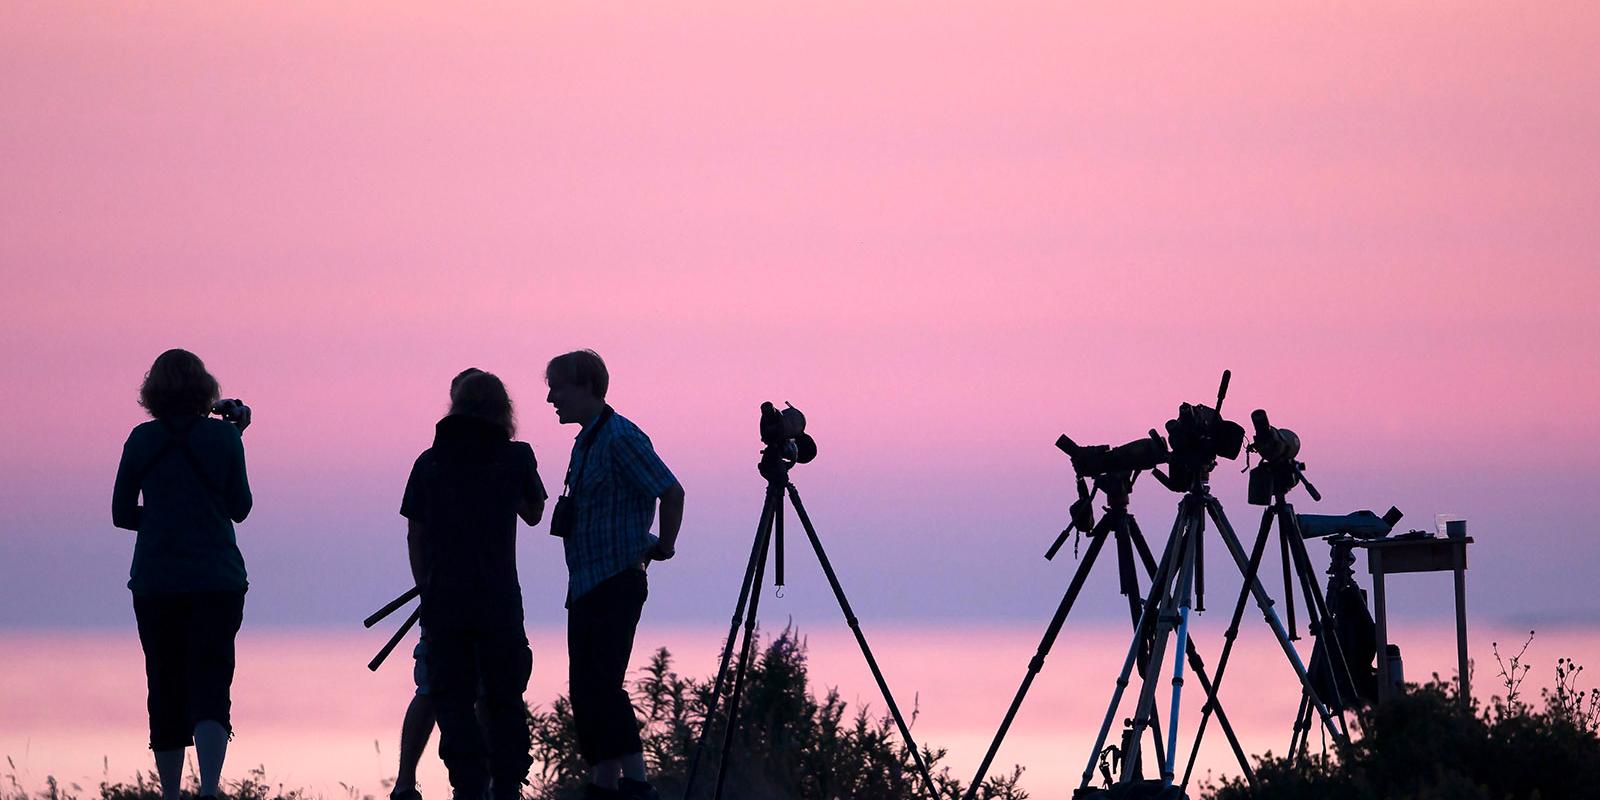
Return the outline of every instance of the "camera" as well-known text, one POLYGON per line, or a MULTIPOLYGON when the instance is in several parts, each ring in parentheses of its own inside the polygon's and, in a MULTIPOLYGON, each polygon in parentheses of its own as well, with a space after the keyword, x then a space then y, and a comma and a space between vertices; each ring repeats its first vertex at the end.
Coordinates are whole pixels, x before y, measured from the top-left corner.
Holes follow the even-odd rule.
POLYGON ((1180 406, 1177 417, 1165 424, 1172 452, 1172 461, 1193 464, 1203 464, 1222 458, 1232 460, 1238 457, 1243 447, 1245 432, 1243 426, 1223 418, 1218 410, 1208 406, 1184 403, 1180 406))
POLYGON ((759 424, 760 438, 769 451, 790 462, 797 463, 808 463, 818 454, 814 439, 805 433, 806 422, 804 414, 787 401, 782 411, 769 402, 764 402, 760 408, 761 415, 759 424))
POLYGON ((1165 443, 1153 429, 1148 437, 1117 446, 1102 445, 1080 446, 1064 434, 1057 439, 1056 446, 1070 457, 1076 474, 1081 477, 1090 477, 1118 472, 1136 472, 1152 469, 1168 461, 1169 451, 1165 443))
POLYGON ((251 421, 251 409, 239 399, 222 399, 213 405, 210 413, 221 417, 224 421, 234 424, 241 432, 247 428, 251 421))
POLYGON ((1170 477, 1155 473, 1159 481, 1174 491, 1186 491, 1210 472, 1219 457, 1231 460, 1238 458, 1244 443, 1245 431, 1242 426, 1222 417, 1220 411, 1232 373, 1225 370, 1219 387, 1216 407, 1185 403, 1180 405, 1177 416, 1165 423, 1170 450, 1170 477))
POLYGON ((559 538, 565 538, 576 528, 576 505, 567 494, 559 495, 550 519, 549 535, 559 538))

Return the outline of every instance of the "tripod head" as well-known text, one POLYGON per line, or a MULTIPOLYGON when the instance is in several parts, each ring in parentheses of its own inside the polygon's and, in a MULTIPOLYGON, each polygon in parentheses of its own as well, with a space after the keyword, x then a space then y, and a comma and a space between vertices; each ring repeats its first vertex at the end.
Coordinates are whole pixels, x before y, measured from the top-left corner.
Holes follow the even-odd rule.
POLYGON ((1093 490, 1089 489, 1084 476, 1076 477, 1077 498, 1071 505, 1069 511, 1070 521, 1047 550, 1045 558, 1051 561, 1070 536, 1075 533, 1095 536, 1096 530, 1093 502, 1097 494, 1104 492, 1106 499, 1105 511, 1125 514, 1133 485, 1139 472, 1122 471, 1092 476, 1093 490))
POLYGON ((1327 538, 1330 548, 1330 563, 1325 573, 1330 577, 1330 585, 1344 585, 1354 580, 1354 566, 1356 562, 1353 550, 1359 540, 1348 534, 1338 534, 1327 538))
POLYGON ((1117 446, 1102 445, 1080 446, 1065 434, 1058 437, 1056 446, 1070 457, 1074 468, 1077 497, 1069 509, 1070 521, 1044 555, 1050 561, 1073 532, 1092 535, 1095 529, 1093 501, 1097 494, 1105 492, 1108 511, 1122 512, 1126 510, 1132 487, 1140 472, 1166 462, 1168 455, 1166 444, 1153 429, 1148 437, 1117 446), (1094 487, 1091 492, 1088 485, 1091 480, 1094 487))
POLYGON ((1221 411, 1231 377, 1231 371, 1225 370, 1220 383, 1215 407, 1181 403, 1177 416, 1164 424, 1171 450, 1168 460, 1169 473, 1153 470, 1154 477, 1171 491, 1182 493, 1200 490, 1206 483, 1219 458, 1236 459, 1240 453, 1246 435, 1243 427, 1222 417, 1221 411))
POLYGON ((787 402, 784 409, 779 410, 770 402, 764 402, 760 408, 761 417, 759 427, 760 437, 764 445, 757 470, 771 483, 786 483, 788 471, 796 464, 808 463, 817 456, 817 447, 812 437, 805 433, 806 419, 801 411, 787 402))
POLYGON ((1297 460, 1301 445, 1300 437, 1291 430, 1272 426, 1265 410, 1257 409, 1250 414, 1255 433, 1247 451, 1261 456, 1261 463, 1250 470, 1248 500, 1249 504, 1264 506, 1283 500, 1284 496, 1297 485, 1303 484, 1314 501, 1321 501, 1321 495, 1303 474, 1305 464, 1297 460))

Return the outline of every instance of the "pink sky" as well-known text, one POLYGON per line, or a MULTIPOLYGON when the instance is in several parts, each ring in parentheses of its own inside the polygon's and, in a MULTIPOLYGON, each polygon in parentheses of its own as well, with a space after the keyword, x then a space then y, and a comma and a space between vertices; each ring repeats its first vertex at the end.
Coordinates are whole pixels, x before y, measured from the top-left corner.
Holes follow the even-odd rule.
MULTIPOLYGON (((143 370, 167 346, 191 347, 258 413, 247 440, 258 511, 239 531, 253 577, 252 618, 283 624, 345 623, 405 584, 396 505, 410 460, 428 443, 450 374, 471 363, 505 375, 552 484, 571 440, 542 403, 541 366, 552 353, 592 345, 612 364, 615 406, 644 426, 689 490, 683 557, 659 574, 655 614, 689 624, 725 618, 761 499, 754 469, 756 405, 790 399, 809 413, 824 456, 795 475, 863 617, 1044 621, 1072 567, 1037 558, 1064 521, 1068 468, 1050 444, 1062 430, 1085 442, 1128 440, 1168 418, 1179 401, 1209 401, 1222 368, 1234 369, 1232 416, 1263 406, 1306 439, 1305 456, 1330 513, 1398 504, 1422 527, 1438 512, 1466 515, 1477 538, 1470 587, 1474 614, 1503 619, 1594 618, 1600 606, 1570 586, 1600 568, 1590 497, 1600 472, 1599 316, 1600 79, 1593 65, 1600 15, 1591 4, 1304 7, 1235 3, 1150 12, 1009 3, 1003 15, 977 4, 504 4, 124 5, 8 2, 0 12, 0 410, 0 625, 127 624, 123 581, 132 538, 109 527, 109 486, 143 370)), ((556 543, 532 533, 522 555, 531 615, 558 618, 561 574, 556 543)), ((1395 613, 1437 616, 1447 583, 1398 589, 1395 613)), ((1135 500, 1148 531, 1163 537, 1176 499, 1151 484, 1135 500)), ((1238 528, 1254 528, 1242 477, 1224 467, 1215 483, 1238 528)), ((803 562, 793 569, 813 612, 829 615, 832 599, 803 562)), ((1084 612, 1117 619, 1110 573, 1084 612)))

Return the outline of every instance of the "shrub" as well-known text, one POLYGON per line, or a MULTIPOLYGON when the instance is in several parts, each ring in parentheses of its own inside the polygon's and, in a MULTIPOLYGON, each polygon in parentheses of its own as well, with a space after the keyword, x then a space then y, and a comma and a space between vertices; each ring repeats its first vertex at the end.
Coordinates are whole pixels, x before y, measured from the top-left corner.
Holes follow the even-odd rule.
POLYGON ((1486 709, 1475 701, 1464 707, 1460 702, 1459 683, 1434 679, 1363 713, 1359 721, 1363 733, 1339 759, 1301 754, 1299 758, 1265 755, 1258 759, 1257 784, 1253 789, 1241 778, 1230 778, 1206 791, 1211 800, 1277 800, 1283 798, 1375 800, 1548 800, 1596 796, 1600 788, 1600 693, 1578 691, 1575 680, 1581 669, 1565 658, 1557 662, 1557 686, 1543 692, 1544 710, 1537 710, 1519 698, 1519 687, 1528 667, 1521 662, 1522 651, 1500 666, 1507 695, 1494 697, 1486 709))
MULTIPOLYGON (((919 797, 920 778, 912 756, 900 738, 890 715, 874 716, 866 706, 851 713, 835 688, 818 700, 808 682, 805 641, 788 628, 753 653, 738 711, 739 724, 731 750, 724 797, 770 800, 886 800, 919 797)), ((641 737, 653 780, 663 797, 681 797, 714 688, 714 677, 702 680, 682 677, 673 670, 669 652, 660 648, 632 686, 633 701, 641 717, 641 737)), ((560 696, 548 709, 530 714, 536 768, 530 778, 534 800, 570 800, 580 795, 586 771, 577 754, 568 699, 560 696)), ((732 695, 731 676, 719 702, 696 778, 694 800, 711 796, 725 731, 725 708, 732 695)), ((932 770, 939 798, 961 799, 966 788, 939 764, 947 752, 923 746, 922 755, 932 770)), ((1022 769, 1016 768, 1008 775, 988 778, 976 796, 982 800, 1024 800, 1027 796, 1017 785, 1022 769)), ((908 725, 917 718, 913 707, 908 725)))

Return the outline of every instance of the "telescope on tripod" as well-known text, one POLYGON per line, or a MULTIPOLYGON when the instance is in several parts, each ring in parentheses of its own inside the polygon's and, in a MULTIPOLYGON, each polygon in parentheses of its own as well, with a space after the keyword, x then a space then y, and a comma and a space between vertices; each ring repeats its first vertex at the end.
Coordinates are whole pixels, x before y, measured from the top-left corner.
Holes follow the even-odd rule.
MULTIPOLYGON (((1044 555, 1051 561, 1070 537, 1088 535, 1090 544, 1049 624, 1012 702, 971 783, 966 798, 974 799, 1035 678, 1039 674, 1107 540, 1115 542, 1120 595, 1125 597, 1136 640, 1149 642, 1142 620, 1145 601, 1139 586, 1139 572, 1154 581, 1158 567, 1147 541, 1134 516, 1128 510, 1129 496, 1139 475, 1169 462, 1171 453, 1159 434, 1152 429, 1146 437, 1118 446, 1099 445, 1080 446, 1063 433, 1055 445, 1069 456, 1074 470, 1077 498, 1069 508, 1070 521, 1044 555), (1097 524, 1094 518, 1094 499, 1102 493, 1105 497, 1104 515, 1097 524)), ((1253 770, 1219 703, 1201 658, 1191 641, 1181 646, 1204 691, 1215 709, 1242 771, 1253 780, 1253 770)), ((1151 725, 1152 743, 1161 761, 1165 757, 1158 724, 1151 725)), ((1141 676, 1146 672, 1150 655, 1148 646, 1142 646, 1136 659, 1141 676)))
POLYGON ((722 800, 731 761, 747 667, 751 659, 762 582, 771 549, 776 587, 784 587, 784 534, 785 500, 792 506, 897 726, 903 742, 916 764, 924 796, 933 797, 937 790, 928 767, 891 692, 797 490, 788 476, 794 465, 808 463, 818 454, 814 439, 805 433, 805 416, 788 403, 781 411, 769 402, 761 405, 760 436, 764 446, 756 469, 767 482, 765 498, 749 560, 733 614, 706 715, 687 774, 684 797, 692 799, 702 758, 732 667, 732 689, 726 701, 726 718, 712 799, 722 800), (732 660, 736 638, 740 640, 738 662, 732 660), (743 618, 742 639, 738 629, 743 618))
MULTIPOLYGON (((1296 721, 1295 743, 1303 745, 1314 715, 1339 746, 1349 741, 1343 713, 1357 702, 1341 641, 1321 634, 1337 627, 1337 617, 1314 580, 1298 519, 1286 494, 1303 485, 1314 500, 1321 497, 1305 477, 1298 435, 1272 425, 1264 409, 1252 413, 1253 436, 1222 415, 1231 373, 1224 370, 1214 405, 1182 403, 1164 430, 1121 445, 1081 446, 1063 434, 1056 445, 1072 459, 1077 497, 1070 507, 1070 522, 1045 554, 1052 559, 1070 536, 1089 536, 1088 548, 1055 613, 969 790, 967 800, 974 796, 1106 542, 1117 543, 1119 591, 1126 597, 1133 634, 1075 797, 1183 797, 1206 724, 1215 715, 1246 780, 1254 784, 1254 772, 1218 697, 1245 604, 1253 597, 1302 688, 1302 710, 1296 721), (1214 675, 1209 675, 1190 635, 1190 611, 1204 611, 1204 550, 1208 521, 1244 580, 1214 675), (1244 451, 1262 458, 1251 474, 1251 502, 1266 506, 1254 548, 1247 552, 1210 487, 1210 478, 1220 459, 1235 460, 1244 451), (1127 505, 1137 477, 1148 470, 1164 487, 1181 495, 1171 533, 1158 562, 1127 505), (1207 699, 1181 781, 1177 774, 1179 709, 1187 668, 1196 678, 1207 699), (1277 526, 1291 621, 1286 628, 1258 574, 1268 538, 1277 526), (1318 639, 1310 668, 1294 647, 1298 629, 1293 594, 1297 589, 1305 598, 1308 628, 1318 639), (1156 710, 1156 695, 1170 640, 1176 637, 1170 679, 1170 708, 1164 726, 1156 710), (1125 720, 1118 744, 1106 747, 1123 695, 1136 678, 1139 685, 1133 714, 1125 720), (1147 729, 1160 778, 1144 779, 1143 742, 1147 729), (1103 516, 1095 521, 1095 498, 1104 495, 1103 516), (1138 576, 1141 567, 1151 583, 1141 593, 1138 576), (1097 766, 1106 786, 1091 788, 1097 766)), ((1349 527, 1368 522, 1362 518, 1347 521, 1349 527)))

